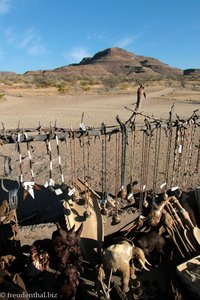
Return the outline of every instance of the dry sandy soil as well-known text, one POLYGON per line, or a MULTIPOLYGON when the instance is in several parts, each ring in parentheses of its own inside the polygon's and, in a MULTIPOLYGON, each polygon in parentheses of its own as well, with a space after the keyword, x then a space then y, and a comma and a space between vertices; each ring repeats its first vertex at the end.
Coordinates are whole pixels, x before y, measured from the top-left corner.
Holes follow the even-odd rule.
MULTIPOLYGON (((116 123, 115 118, 118 114, 122 120, 127 120, 131 113, 123 107, 135 108, 133 104, 136 100, 136 92, 132 95, 60 95, 46 89, 41 92, 32 90, 28 92, 21 90, 20 93, 5 93, 5 101, 0 101, 0 121, 4 123, 6 128, 16 128, 20 120, 20 127, 37 127, 39 120, 43 126, 49 126, 50 122, 54 123, 57 119, 57 127, 69 127, 72 125, 75 129, 79 127, 82 114, 84 111, 84 121, 85 125, 98 127, 103 122, 107 125, 111 125, 116 123)), ((147 99, 143 101, 142 110, 144 114, 153 115, 158 118, 167 118, 171 105, 175 103, 175 112, 182 117, 186 117, 199 107, 200 101, 199 91, 171 87, 167 88, 154 87, 146 87, 147 99)))

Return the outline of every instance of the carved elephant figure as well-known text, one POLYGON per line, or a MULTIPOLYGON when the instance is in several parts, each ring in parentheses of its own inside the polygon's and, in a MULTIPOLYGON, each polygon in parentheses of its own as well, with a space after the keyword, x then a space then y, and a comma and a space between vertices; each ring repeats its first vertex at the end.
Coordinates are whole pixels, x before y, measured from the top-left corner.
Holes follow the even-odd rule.
POLYGON ((162 255, 164 254, 163 249, 165 245, 165 241, 163 237, 157 233, 153 231, 148 233, 147 233, 139 239, 136 243, 136 245, 142 249, 144 251, 145 257, 148 257, 148 259, 152 265, 157 266, 160 264, 162 255))
POLYGON ((3 255, 5 256, 0 256, 0 268, 2 269, 6 269, 6 267, 10 267, 11 266, 13 261, 16 260, 16 257, 12 255, 3 255))
POLYGON ((125 293, 129 291, 129 280, 132 279, 136 279, 135 271, 138 270, 134 265, 133 263, 133 259, 136 258, 140 263, 142 268, 149 271, 150 270, 146 268, 145 263, 148 263, 145 257, 143 250, 130 244, 127 240, 122 240, 117 243, 110 246, 104 249, 102 253, 102 259, 103 265, 105 270, 113 270, 111 271, 116 272, 118 271, 121 275, 122 285, 122 289, 125 293))
POLYGON ((144 252, 145 256, 148 256, 152 254, 156 254, 161 255, 163 252, 163 248, 165 244, 165 241, 163 237, 157 233, 153 231, 150 232, 146 234, 137 241, 137 246, 141 248, 144 252))

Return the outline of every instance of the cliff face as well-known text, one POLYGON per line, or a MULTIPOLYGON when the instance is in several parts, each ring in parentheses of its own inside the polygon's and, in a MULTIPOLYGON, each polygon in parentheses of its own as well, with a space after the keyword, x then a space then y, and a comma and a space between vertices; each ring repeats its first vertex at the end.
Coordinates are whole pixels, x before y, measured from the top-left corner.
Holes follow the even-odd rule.
POLYGON ((106 49, 97 53, 92 57, 87 57, 82 59, 80 63, 64 66, 51 70, 31 72, 26 72, 26 74, 32 74, 40 72, 51 73, 49 74, 58 73, 68 75, 77 75, 85 76, 83 75, 94 76, 122 75, 138 74, 155 75, 163 74, 161 75, 176 75, 183 74, 183 71, 179 69, 170 67, 170 66, 154 58, 142 56, 138 56, 132 53, 120 48, 115 47, 106 49))

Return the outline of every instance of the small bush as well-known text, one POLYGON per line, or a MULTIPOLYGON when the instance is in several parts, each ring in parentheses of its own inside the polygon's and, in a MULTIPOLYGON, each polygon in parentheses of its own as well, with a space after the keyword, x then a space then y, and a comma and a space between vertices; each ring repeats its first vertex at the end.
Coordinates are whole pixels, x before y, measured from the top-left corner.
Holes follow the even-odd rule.
POLYGON ((1 93, 3 94, 0 94, 0 101, 4 101, 5 99, 5 94, 1 93))
POLYGON ((90 91, 91 88, 88 86, 83 86, 82 89, 83 90, 86 92, 90 91))

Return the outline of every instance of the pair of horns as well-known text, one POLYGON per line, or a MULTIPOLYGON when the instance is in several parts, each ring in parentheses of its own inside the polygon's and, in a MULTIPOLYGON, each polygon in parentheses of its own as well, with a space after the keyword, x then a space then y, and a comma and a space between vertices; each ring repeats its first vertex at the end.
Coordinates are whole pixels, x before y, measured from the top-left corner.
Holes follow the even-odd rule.
POLYGON ((68 231, 71 233, 75 232, 74 231, 77 233, 80 233, 78 232, 82 231, 83 227, 83 223, 81 223, 81 224, 77 230, 75 231, 75 225, 74 223, 73 227, 68 231))

